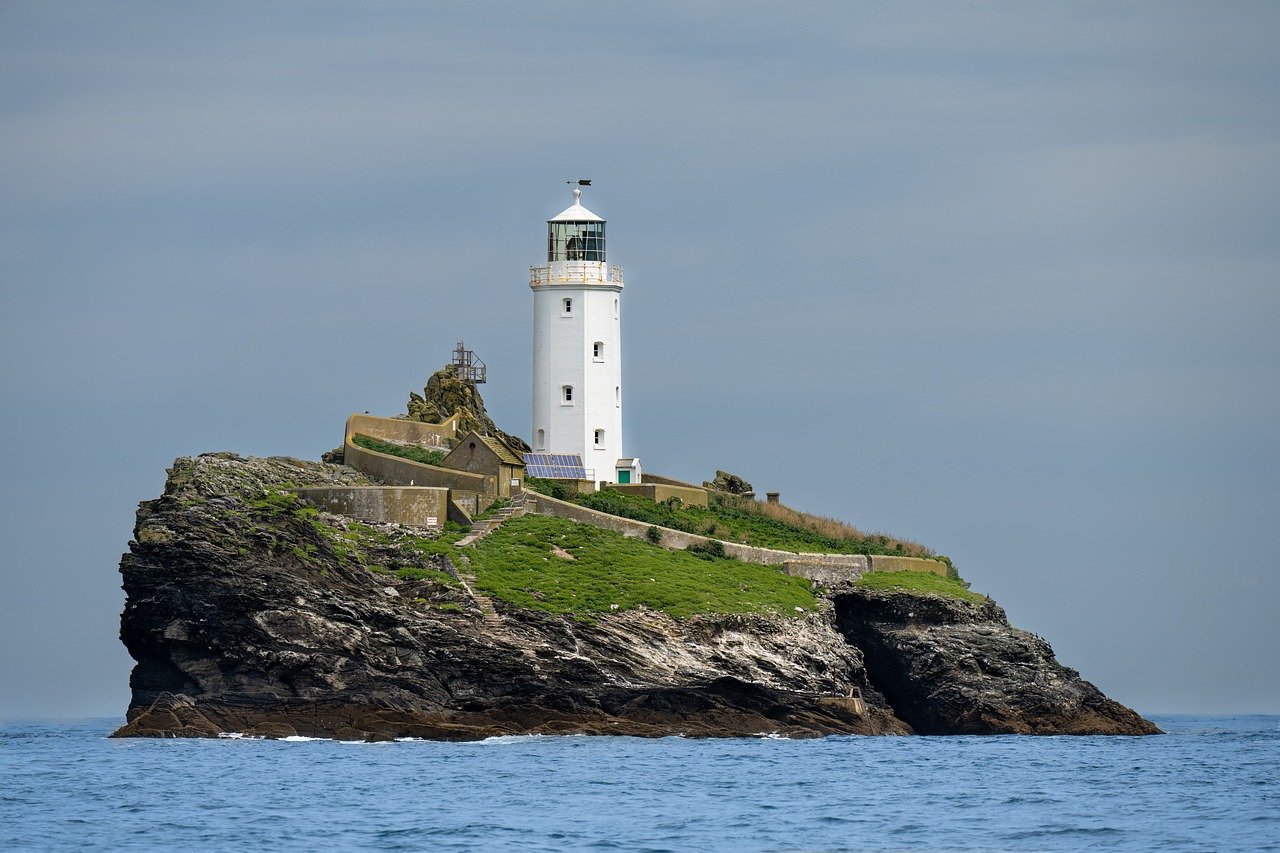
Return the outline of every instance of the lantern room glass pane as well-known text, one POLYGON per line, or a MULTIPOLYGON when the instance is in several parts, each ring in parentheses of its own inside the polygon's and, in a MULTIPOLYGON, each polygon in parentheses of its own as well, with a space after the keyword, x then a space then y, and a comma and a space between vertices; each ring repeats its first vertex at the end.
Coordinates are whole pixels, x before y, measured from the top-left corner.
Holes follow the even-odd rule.
POLYGON ((554 222, 549 224, 548 239, 548 261, 561 261, 568 260, 605 262, 605 222, 554 222))

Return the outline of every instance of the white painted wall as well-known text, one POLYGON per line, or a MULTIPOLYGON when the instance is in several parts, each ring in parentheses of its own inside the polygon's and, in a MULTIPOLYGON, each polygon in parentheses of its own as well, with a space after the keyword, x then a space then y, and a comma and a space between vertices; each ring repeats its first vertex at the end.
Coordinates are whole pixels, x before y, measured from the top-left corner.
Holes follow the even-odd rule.
POLYGON ((580 454, 597 481, 616 482, 615 462, 624 455, 622 441, 620 299, 623 282, 611 280, 606 262, 568 261, 550 263, 546 275, 530 283, 534 296, 532 443, 536 452, 580 454), (573 386, 573 402, 563 402, 563 386, 573 386), (562 306, 564 298, 572 299, 572 310, 566 314, 562 306), (595 430, 604 430, 603 443, 595 445, 595 430), (601 358, 594 357, 594 343, 603 343, 601 358))

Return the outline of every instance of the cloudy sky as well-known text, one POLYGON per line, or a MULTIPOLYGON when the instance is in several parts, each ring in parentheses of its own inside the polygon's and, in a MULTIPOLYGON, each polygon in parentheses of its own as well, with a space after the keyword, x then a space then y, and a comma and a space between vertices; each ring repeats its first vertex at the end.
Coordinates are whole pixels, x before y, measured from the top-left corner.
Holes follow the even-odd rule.
POLYGON ((173 457, 215 450, 314 457, 337 444, 351 410, 393 415, 462 339, 490 365, 486 402, 504 429, 529 434, 531 310, 526 271, 544 252, 544 220, 569 204, 566 179, 593 178, 584 202, 610 222, 610 260, 625 266, 624 325, 627 449, 651 470, 698 481, 728 468, 801 508, 921 541, 953 557, 964 576, 1107 692, 1147 713, 1280 711, 1280 551, 1273 542, 1280 502, 1280 52, 1280 6, 1270 3, 490 3, 93 3, 0 1, 0 391, 5 458, 0 485, 0 716, 123 714, 130 660, 116 637, 123 598, 116 569, 138 501, 156 496, 173 457))

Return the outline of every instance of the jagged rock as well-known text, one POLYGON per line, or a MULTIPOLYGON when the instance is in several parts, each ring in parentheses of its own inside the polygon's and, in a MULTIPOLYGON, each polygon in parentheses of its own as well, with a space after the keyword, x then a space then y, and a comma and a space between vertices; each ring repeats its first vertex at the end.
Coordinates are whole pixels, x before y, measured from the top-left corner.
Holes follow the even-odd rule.
POLYGON ((751 483, 736 475, 725 471, 717 470, 714 481, 704 481, 703 487, 737 495, 754 495, 754 490, 751 483))
POLYGON ((1113 731, 1122 711, 1029 640, 1014 641, 993 611, 967 611, 912 595, 911 624, 936 624, 939 634, 915 647, 900 629, 901 606, 875 605, 879 598, 848 589, 814 613, 798 616, 702 615, 679 620, 655 611, 627 610, 601 614, 592 622, 473 597, 445 555, 424 553, 395 525, 380 526, 358 543, 350 520, 314 513, 279 490, 310 484, 366 484, 364 477, 350 468, 283 458, 245 459, 230 453, 176 460, 161 498, 140 504, 133 540, 120 565, 127 597, 120 634, 135 662, 129 713, 119 736, 309 735, 354 740, 417 737, 457 740, 522 733, 730 736, 776 732, 793 736, 924 731, 1113 731), (1000 672, 998 702, 988 702, 963 660, 974 655, 981 636, 982 672, 1000 672), (931 664, 920 671, 914 656, 892 651, 910 648, 931 664), (1019 688, 1040 699, 1018 702, 1019 688))
POLYGON ((326 452, 321 455, 321 461, 330 464, 343 464, 345 460, 345 447, 341 445, 326 452))
POLYGON ((835 596, 837 623, 845 637, 863 651, 870 678, 898 715, 921 734, 1153 734, 1159 729, 1129 709, 1107 697, 1075 671, 1059 664, 1046 640, 1009 626, 1004 611, 989 599, 978 602, 884 590, 853 588, 835 596))
POLYGON ((458 423, 459 435, 463 435, 474 429, 482 434, 497 437, 518 453, 530 452, 531 448, 525 441, 498 428, 486 411, 483 400, 475 384, 462 378, 453 365, 447 365, 431 375, 421 396, 411 391, 407 409, 407 418, 426 423, 441 423, 451 417, 456 412, 462 412, 458 423))

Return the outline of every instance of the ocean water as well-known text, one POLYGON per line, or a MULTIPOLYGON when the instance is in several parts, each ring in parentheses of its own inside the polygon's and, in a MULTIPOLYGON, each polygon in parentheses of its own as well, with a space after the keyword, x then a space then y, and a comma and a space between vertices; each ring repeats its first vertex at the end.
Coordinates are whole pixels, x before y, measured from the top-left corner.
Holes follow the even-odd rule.
POLYGON ((115 719, 71 723, 11 722, 0 725, 0 849, 391 850, 1094 850, 1280 850, 1280 716, 1197 717, 1155 717, 1167 735, 1147 738, 1059 737, 832 737, 819 740, 544 737, 513 737, 461 744, 414 742, 365 744, 312 740, 109 740, 115 719))

